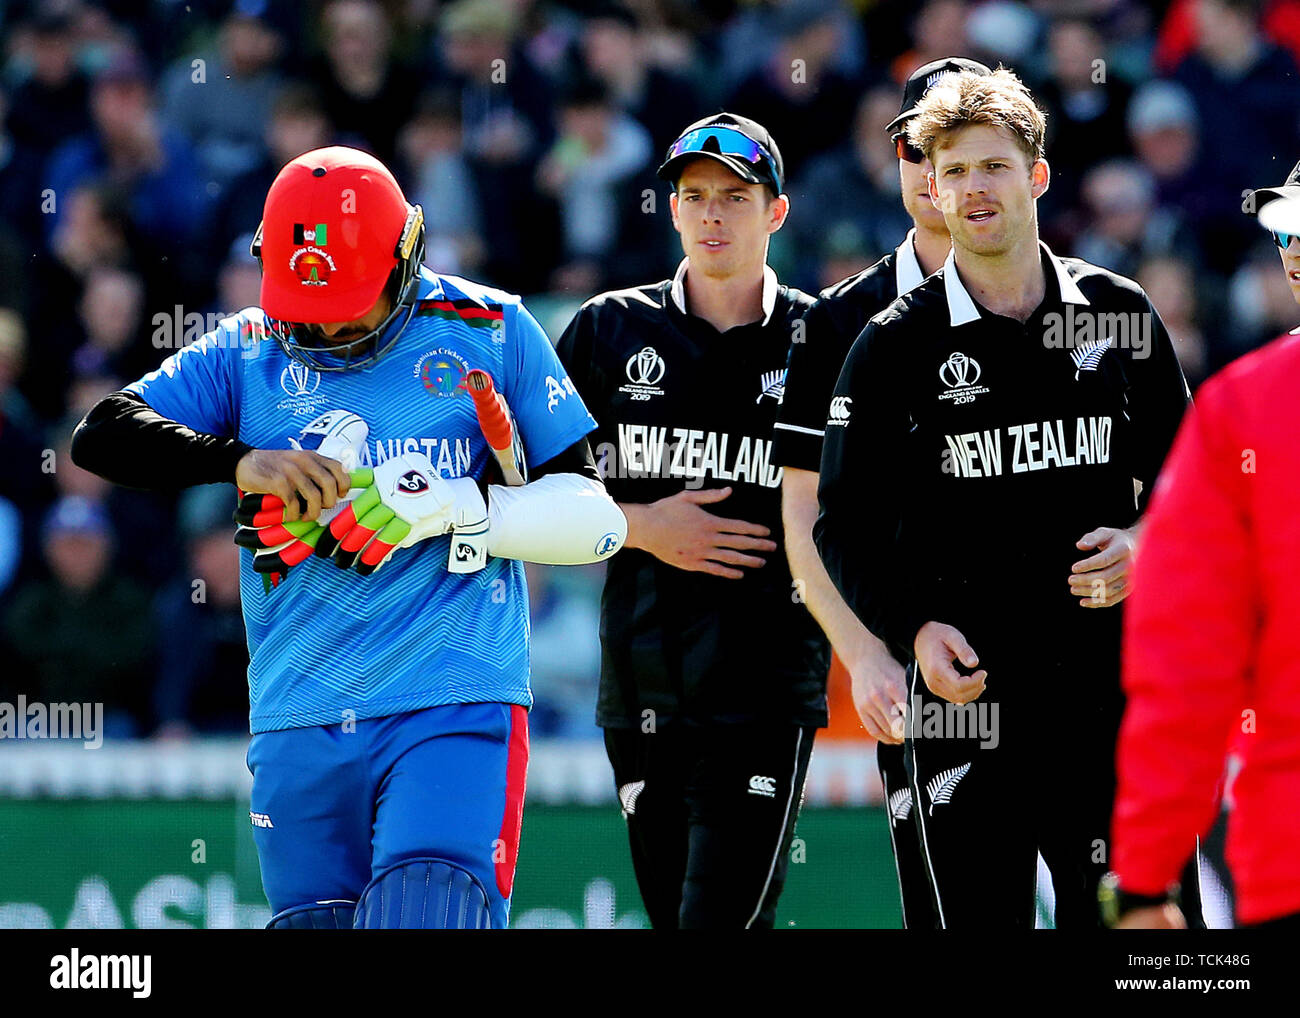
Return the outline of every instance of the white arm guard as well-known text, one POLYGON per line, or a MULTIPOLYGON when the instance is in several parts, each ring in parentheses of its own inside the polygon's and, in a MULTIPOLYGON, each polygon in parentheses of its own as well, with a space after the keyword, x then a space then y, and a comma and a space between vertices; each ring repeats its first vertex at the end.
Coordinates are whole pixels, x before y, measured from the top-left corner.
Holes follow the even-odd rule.
POLYGON ((575 565, 607 559, 623 545, 627 534, 627 519, 600 483, 578 473, 554 473, 522 486, 490 486, 487 550, 490 555, 552 565, 575 565))

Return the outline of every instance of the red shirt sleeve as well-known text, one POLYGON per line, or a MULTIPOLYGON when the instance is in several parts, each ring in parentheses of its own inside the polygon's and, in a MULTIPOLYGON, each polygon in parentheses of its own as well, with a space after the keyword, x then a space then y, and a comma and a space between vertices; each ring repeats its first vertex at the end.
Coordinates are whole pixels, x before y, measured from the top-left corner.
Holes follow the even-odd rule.
POLYGON ((1216 379, 1205 386, 1183 424, 1155 492, 1139 543, 1133 594, 1126 602, 1123 681, 1128 703, 1118 746, 1118 791, 1113 822, 1112 865, 1126 891, 1158 895, 1179 876, 1195 841, 1213 823, 1227 747, 1240 725, 1259 614, 1248 496, 1255 465, 1247 443, 1234 436, 1235 414, 1231 388, 1216 379))

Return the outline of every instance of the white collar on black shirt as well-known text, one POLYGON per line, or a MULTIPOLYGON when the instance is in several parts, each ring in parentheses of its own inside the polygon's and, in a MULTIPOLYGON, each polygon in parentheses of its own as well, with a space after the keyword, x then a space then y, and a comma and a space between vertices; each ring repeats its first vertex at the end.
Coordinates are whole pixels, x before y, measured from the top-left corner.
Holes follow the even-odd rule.
POLYGON ((896 295, 903 295, 923 281, 926 276, 921 267, 914 248, 915 228, 911 228, 904 241, 896 250, 895 274, 896 280, 896 295))
MULTIPOLYGON (((977 320, 980 316, 979 309, 962 284, 955 265, 955 248, 949 254, 944 264, 944 276, 946 295, 950 313, 950 326, 955 327, 977 320)), ((1039 245, 1053 267, 1058 281, 1062 301, 1066 303, 1088 305, 1089 301, 1082 293, 1061 262, 1040 239, 1039 245)))
MULTIPOLYGON (((773 269, 765 264, 763 276, 763 286, 761 302, 764 314, 762 324, 767 325, 774 310, 779 286, 779 282, 773 269)), ((670 292, 673 302, 683 314, 688 314, 684 281, 689 262, 689 257, 682 259, 671 282, 670 292)))

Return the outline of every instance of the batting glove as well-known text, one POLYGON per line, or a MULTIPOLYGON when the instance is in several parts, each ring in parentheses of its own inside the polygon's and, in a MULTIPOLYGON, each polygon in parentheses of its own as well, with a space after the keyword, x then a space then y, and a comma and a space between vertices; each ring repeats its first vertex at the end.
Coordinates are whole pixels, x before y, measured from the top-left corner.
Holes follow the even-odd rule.
MULTIPOLYGON (((326 527, 360 492, 373 482, 373 473, 358 466, 368 435, 368 426, 358 415, 342 410, 332 410, 320 416, 303 428, 298 437, 288 439, 294 449, 315 451, 322 456, 339 461, 350 474, 350 490, 333 507, 323 510, 315 521, 284 521, 284 503, 278 497, 263 493, 243 493, 233 520, 240 525, 235 536, 236 545, 254 550, 254 570, 263 573, 284 573, 310 556, 326 527)), ((304 500, 299 496, 299 514, 307 509, 304 500)))
POLYGON ((332 557, 341 568, 353 568, 367 576, 388 561, 394 551, 463 527, 472 529, 483 525, 488 517, 487 506, 476 482, 471 478, 444 480, 424 453, 409 453, 388 459, 374 469, 374 484, 365 488, 335 516, 314 544, 319 557, 332 557))

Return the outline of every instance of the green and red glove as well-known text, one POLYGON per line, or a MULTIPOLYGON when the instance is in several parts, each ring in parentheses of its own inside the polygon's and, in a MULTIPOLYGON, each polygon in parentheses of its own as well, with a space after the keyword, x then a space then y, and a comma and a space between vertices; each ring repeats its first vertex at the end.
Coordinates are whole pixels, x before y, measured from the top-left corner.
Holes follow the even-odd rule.
POLYGON ((425 539, 446 534, 460 528, 480 528, 486 525, 489 510, 477 483, 469 477, 444 480, 425 454, 409 453, 385 460, 373 470, 373 483, 358 490, 355 498, 342 507, 315 541, 315 555, 334 558, 337 565, 368 575, 382 566, 397 548, 408 548, 425 539))
MULTIPOLYGON (((285 505, 277 496, 261 493, 244 493, 234 515, 235 522, 240 524, 234 539, 237 545, 254 551, 254 570, 263 573, 284 573, 310 556, 329 523, 362 491, 373 482, 373 471, 360 468, 349 473, 349 492, 333 507, 323 510, 315 521, 300 520, 284 521, 285 505)), ((306 509, 299 495, 299 513, 306 509)))
MULTIPOLYGON (((314 451, 322 456, 337 460, 350 474, 350 490, 332 507, 323 511, 315 521, 296 520, 284 522, 284 502, 276 496, 264 493, 242 493, 233 520, 240 525, 235 534, 235 544, 254 551, 254 570, 267 574, 283 574, 310 556, 326 526, 373 480, 372 471, 360 468, 360 461, 368 436, 368 425, 357 415, 344 410, 331 410, 312 420, 290 444, 296 449, 314 451)), ((306 510, 306 504, 299 495, 299 514, 306 510)))

